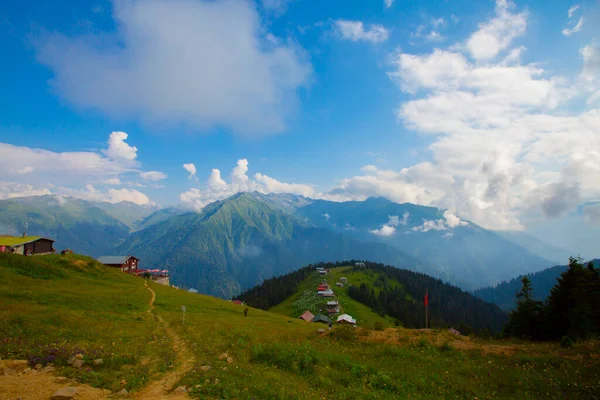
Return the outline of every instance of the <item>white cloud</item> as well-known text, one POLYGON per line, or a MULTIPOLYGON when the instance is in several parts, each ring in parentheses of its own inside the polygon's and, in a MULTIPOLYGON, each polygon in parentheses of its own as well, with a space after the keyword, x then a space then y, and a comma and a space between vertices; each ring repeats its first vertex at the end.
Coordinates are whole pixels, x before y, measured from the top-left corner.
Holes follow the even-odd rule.
POLYGON ((415 32, 411 33, 411 37, 418 39, 423 39, 427 42, 440 42, 445 40, 447 38, 440 32, 447 28, 447 21, 442 17, 437 18, 432 18, 428 20, 422 24, 418 26, 415 32))
MULTIPOLYGON (((412 98, 400 104, 396 114, 400 122, 419 133, 429 135, 431 160, 398 170, 388 170, 370 166, 363 169, 360 175, 343 179, 339 185, 328 193, 329 198, 338 200, 361 199, 371 196, 384 196, 399 203, 408 202, 452 210, 463 217, 487 228, 496 229, 522 229, 524 223, 533 218, 548 218, 563 215, 580 203, 600 197, 600 181, 591 177, 598 176, 600 165, 600 109, 595 108, 595 99, 600 100, 600 47, 593 42, 582 48, 583 69, 577 79, 566 79, 545 69, 543 62, 524 64, 519 60, 524 48, 502 38, 500 49, 508 54, 503 58, 468 58, 472 50, 467 46, 451 46, 447 49, 438 48, 424 54, 397 53, 393 57, 393 68, 388 75, 412 98), (587 109, 584 102, 570 101, 588 95, 587 109)), ((498 2, 497 14, 492 21, 481 24, 479 30, 485 32, 512 16, 517 26, 512 32, 525 31, 526 13, 513 14, 508 3, 498 2)), ((421 229, 447 228, 445 217, 443 226, 433 220, 421 229)), ((457 223, 449 216, 450 225, 457 223)))
POLYGON ((589 204, 584 206, 583 209, 583 213, 585 221, 590 224, 595 225, 599 225, 600 227, 600 203, 595 203, 593 204, 589 204))
POLYGON ((44 35, 37 42, 37 59, 55 72, 50 84, 60 95, 78 107, 97 109, 113 117, 132 117, 154 126, 189 126, 200 130, 222 125, 242 134, 262 134, 284 131, 286 118, 293 113, 297 103, 296 90, 308 83, 313 70, 303 50, 291 40, 273 40, 254 5, 248 1, 134 0, 114 3, 113 17, 117 31, 74 37, 58 34, 44 35))
POLYGON ((21 175, 25 175, 30 173, 34 171, 34 168, 31 166, 26 166, 17 170, 16 171, 17 174, 21 175))
POLYGON ((187 164, 183 164, 183 167, 189 174, 188 178, 190 179, 195 177, 197 171, 195 165, 192 163, 185 163, 187 164))
POLYGON ((562 30, 563 35, 568 36, 570 36, 575 33, 579 32, 582 28, 584 20, 582 16, 578 21, 576 25, 572 28, 570 29, 566 28, 562 30))
POLYGON ((380 25, 374 24, 369 27, 366 31, 362 21, 336 20, 334 23, 337 29, 338 33, 342 38, 356 42, 359 41, 365 41, 373 43, 378 43, 386 41, 389 37, 389 33, 387 29, 380 25))
POLYGON ((384 225, 381 229, 370 230, 370 234, 371 233, 377 236, 388 237, 394 235, 396 231, 395 227, 388 225, 384 225))
POLYGON ((330 215, 328 213, 324 213, 323 216, 328 222, 330 219, 330 215))
POLYGON ((513 40, 525 33, 527 25, 528 16, 526 12, 516 13, 511 13, 510 9, 515 7, 511 0, 496 0, 496 17, 480 25, 478 30, 467 41, 466 46, 471 56, 478 61, 488 61, 494 58, 511 44, 513 40))
POLYGON ((581 86, 583 90, 589 94, 588 104, 600 104, 600 45, 595 40, 585 46, 579 51, 583 59, 583 68, 580 77, 581 86))
MULTIPOLYGON (((219 169, 212 169, 204 188, 192 188, 180 195, 180 201, 186 206, 199 211, 207 205, 215 201, 223 199, 239 192, 249 192, 256 191, 262 193, 292 193, 309 196, 319 197, 315 193, 311 186, 307 185, 282 182, 261 173, 255 173, 254 179, 250 179, 247 174, 249 170, 249 162, 245 159, 239 159, 232 171, 230 178, 230 183, 226 182, 222 177, 219 169)), ((195 176, 196 171, 194 167, 193 171, 195 176)))
POLYGON ((105 192, 97 190, 90 183, 101 183, 107 185, 123 185, 120 175, 138 172, 137 148, 126 143, 127 134, 123 132, 114 132, 109 136, 107 148, 98 151, 64 152, 58 153, 46 150, 0 143, 0 178, 1 182, 0 195, 3 198, 54 194, 58 196, 69 196, 92 201, 102 201, 115 202, 128 200, 140 204, 148 204, 152 203, 147 196, 136 190, 123 189, 119 190, 111 189, 105 192))
POLYGON ((140 173, 140 177, 145 180, 154 181, 162 180, 167 178, 167 176, 165 173, 157 171, 148 171, 146 172, 142 172, 140 173))
POLYGON ((102 183, 109 185, 120 185, 122 184, 121 180, 117 177, 114 177, 107 179, 102 183))
POLYGON ((385 8, 391 8, 395 0, 384 0, 384 4, 385 8))
POLYGON ((465 226, 469 224, 467 222, 462 220, 457 216, 449 210, 446 210, 443 215, 445 222, 446 226, 447 226, 452 229, 457 227, 460 226, 465 226))
POLYGON ((6 199, 19 197, 36 196, 48 195, 52 193, 46 188, 37 188, 32 185, 13 182, 0 181, 0 199, 6 199))
POLYGON ((572 18, 574 14, 580 7, 580 5, 575 5, 571 7, 570 7, 568 11, 568 17, 571 18, 572 18))
POLYGON ((42 149, 17 146, 5 143, 0 143, 0 180, 15 180, 29 184, 41 184, 45 185, 49 182, 53 184, 81 184, 91 180, 96 181, 100 178, 109 178, 121 174, 135 171, 139 164, 134 159, 138 150, 125 142, 126 134, 121 132, 114 132, 110 136, 108 143, 108 148, 98 152, 87 151, 75 152, 54 152, 42 149))
POLYGON ((125 141, 128 137, 128 134, 124 132, 112 132, 108 140, 108 148, 102 152, 107 156, 112 159, 122 159, 132 161, 136 159, 137 155, 137 147, 128 145, 125 141))
POLYGON ((145 205, 151 203, 148 197, 144 194, 134 189, 129 189, 123 188, 121 189, 109 189, 108 192, 107 201, 112 203, 116 203, 124 201, 132 202, 139 205, 145 205))

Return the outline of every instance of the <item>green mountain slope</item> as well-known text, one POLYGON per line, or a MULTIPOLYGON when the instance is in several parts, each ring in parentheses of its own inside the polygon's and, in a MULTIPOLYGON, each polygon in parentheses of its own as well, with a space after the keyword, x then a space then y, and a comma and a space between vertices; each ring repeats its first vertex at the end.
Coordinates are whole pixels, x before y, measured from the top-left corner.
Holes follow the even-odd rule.
POLYGON ((447 332, 403 329, 388 329, 382 332, 338 327, 323 335, 317 334, 315 324, 252 308, 245 318, 242 307, 226 301, 148 282, 148 289, 143 279, 101 266, 92 259, 76 256, 49 256, 29 257, 0 253, 0 367, 18 359, 27 361, 29 365, 54 363, 55 373, 41 371, 18 374, 28 365, 21 365, 15 374, 8 367, 0 377, 0 397, 49 399, 60 386, 78 386, 81 398, 105 398, 125 387, 135 398, 150 400, 183 398, 174 388, 185 386, 191 399, 272 399, 292 397, 299 400, 322 398, 337 400, 350 399, 521 398, 525 392, 530 398, 552 398, 552 392, 573 400, 600 396, 600 359, 589 355, 598 354, 598 342, 577 342, 573 348, 565 349, 554 343, 518 343, 457 337, 447 332), (79 369, 68 365, 68 359, 76 354, 83 354, 84 367, 79 369), (91 388, 97 396, 83 396, 84 385, 108 389, 108 393, 91 388), (59 385, 55 376, 63 376, 73 380, 59 385), (182 323, 182 305, 186 306, 185 326, 182 323), (150 288, 157 295, 152 308, 150 288), (150 387, 162 389, 147 396, 150 387), (92 360, 103 359, 103 364, 95 365, 92 360), (31 381, 48 383, 36 387, 31 381))
POLYGON ((0 200, 0 234, 19 234, 25 231, 26 227, 29 234, 45 236, 56 240, 55 246, 58 250, 66 248, 70 248, 79 253, 97 256, 109 253, 115 245, 125 240, 129 232, 129 227, 109 214, 95 203, 71 198, 47 195, 40 196, 0 200))
POLYGON ((137 228, 139 224, 157 210, 151 206, 140 205, 130 202, 124 201, 119 203, 97 202, 92 204, 97 207, 102 209, 109 215, 125 224, 131 229, 137 228))
POLYGON ((342 306, 342 312, 353 316, 359 325, 370 325, 387 316, 387 320, 396 320, 405 327, 416 328, 423 328, 425 324, 425 313, 423 298, 425 292, 429 291, 429 316, 430 326, 438 328, 453 327, 467 331, 472 329, 476 331, 487 329, 499 332, 507 321, 507 315, 496 306, 485 302, 460 289, 423 274, 374 263, 366 262, 364 267, 355 266, 355 261, 311 265, 284 276, 268 280, 238 296, 249 304, 296 318, 306 309, 314 313, 324 311, 327 299, 321 299, 314 294, 318 285, 324 278, 331 286, 342 306), (315 267, 323 267, 330 270, 330 274, 323 278, 316 272, 315 267), (348 283, 341 288, 334 284, 346 276, 348 283))
POLYGON ((242 193, 225 200, 208 205, 201 214, 189 213, 173 217, 135 233, 117 251, 121 253, 134 254, 140 258, 145 268, 169 269, 174 284, 193 288, 205 293, 227 298, 268 278, 286 273, 308 263, 334 259, 363 258, 367 257, 396 266, 431 272, 427 266, 409 255, 383 244, 367 244, 327 230, 305 225, 295 217, 247 193, 242 193))
POLYGON ((443 210, 406 203, 398 204, 383 198, 370 198, 362 202, 354 201, 341 203, 319 200, 296 208, 296 213, 316 226, 351 235, 359 240, 384 243, 405 252, 435 268, 434 276, 469 290, 497 283, 520 274, 538 271, 550 267, 553 263, 498 235, 472 223, 451 227, 444 223, 443 210), (374 234, 386 224, 392 226, 394 231, 386 236, 374 234), (431 225, 424 230, 426 220, 431 225), (391 216, 396 220, 390 225, 391 216))
MULTIPOLYGON (((512 310, 516 305, 516 295, 520 290, 522 285, 521 281, 523 274, 508 281, 502 282, 492 287, 486 287, 472 291, 474 295, 486 301, 497 305, 502 309, 508 312, 512 310)), ((538 272, 527 275, 531 281, 535 300, 543 301, 548 297, 552 288, 557 282, 557 280, 563 272, 567 270, 567 265, 558 265, 538 272)), ((591 260, 595 266, 600 265, 600 259, 591 260)))

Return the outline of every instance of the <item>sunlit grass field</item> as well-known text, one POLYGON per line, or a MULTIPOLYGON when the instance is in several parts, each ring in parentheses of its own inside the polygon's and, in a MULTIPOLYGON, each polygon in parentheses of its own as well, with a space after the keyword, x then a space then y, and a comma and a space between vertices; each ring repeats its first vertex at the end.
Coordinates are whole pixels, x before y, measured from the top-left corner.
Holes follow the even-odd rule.
MULTIPOLYGON (((149 283, 157 296, 154 309, 185 342, 195 359, 194 365, 174 387, 184 385, 190 389, 189 396, 201 399, 294 399, 497 398, 513 399, 548 398, 587 399, 600 396, 600 363, 598 342, 576 343, 573 349, 562 349, 556 344, 538 344, 498 341, 491 342, 457 337, 442 331, 423 331, 391 328, 384 331, 335 327, 330 334, 317 334, 316 329, 322 327, 286 316, 254 309, 245 318, 242 307, 222 300, 149 283), (182 320, 182 305, 186 306, 185 326, 182 320), (220 359, 224 352, 232 359, 220 359)), ((148 379, 157 379, 177 366, 173 348, 162 327, 147 311, 150 295, 142 280, 98 265, 90 259, 76 256, 65 258, 60 256, 24 257, 0 254, 0 358, 49 360, 52 354, 61 374, 76 377, 83 382, 116 390, 124 378, 130 390, 140 389, 148 379), (90 371, 76 370, 66 365, 67 357, 82 350, 88 359, 103 357, 105 364, 90 371)))

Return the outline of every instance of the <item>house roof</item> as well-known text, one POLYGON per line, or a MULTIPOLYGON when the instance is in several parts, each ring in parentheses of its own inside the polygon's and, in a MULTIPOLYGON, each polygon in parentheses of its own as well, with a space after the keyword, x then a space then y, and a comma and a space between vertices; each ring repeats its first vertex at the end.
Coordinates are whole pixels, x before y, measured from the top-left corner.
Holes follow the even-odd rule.
POLYGON ((232 300, 232 303, 240 305, 244 303, 240 300, 232 300))
POLYGON ((107 265, 113 265, 122 264, 126 262, 129 258, 136 258, 130 255, 126 255, 128 256, 103 256, 98 258, 97 260, 101 263, 107 265))
POLYGON ((338 305, 338 301, 334 300, 335 301, 328 301, 327 304, 329 306, 336 306, 338 305))
POLYGON ((351 316, 347 314, 345 314, 338 316, 337 321, 338 322, 345 321, 354 324, 356 323, 356 320, 351 317, 351 316))
POLYGON ((308 310, 306 310, 303 314, 299 316, 299 319, 302 319, 309 322, 313 320, 314 316, 314 314, 308 310))
POLYGON ((2 245, 12 247, 10 246, 15 246, 27 244, 42 239, 48 240, 54 242, 54 240, 49 239, 38 236, 28 236, 24 237, 6 236, 0 236, 0 246, 2 245))
POLYGON ((329 323, 330 321, 328 317, 324 315, 320 314, 316 314, 318 315, 315 315, 312 321, 313 322, 322 322, 329 323))

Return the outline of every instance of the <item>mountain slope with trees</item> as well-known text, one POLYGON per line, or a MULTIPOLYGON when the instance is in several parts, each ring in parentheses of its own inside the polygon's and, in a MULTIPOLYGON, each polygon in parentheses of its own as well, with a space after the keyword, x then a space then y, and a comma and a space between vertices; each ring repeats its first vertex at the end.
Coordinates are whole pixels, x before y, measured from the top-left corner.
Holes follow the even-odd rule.
POLYGON ((315 267, 322 267, 334 270, 344 267, 344 273, 349 276, 359 273, 361 283, 353 282, 349 277, 349 284, 343 288, 333 287, 336 292, 347 295, 351 298, 367 306, 376 314, 392 317, 400 322, 403 326, 411 328, 424 328, 424 313, 423 297, 428 290, 429 296, 429 316, 430 326, 438 328, 455 327, 467 334, 470 330, 479 331, 486 330, 500 332, 507 320, 507 315, 496 306, 485 302, 460 289, 421 273, 365 261, 365 267, 354 266, 356 261, 343 261, 334 263, 322 263, 308 266, 280 277, 269 279, 236 297, 252 306, 264 309, 271 309, 296 293, 299 287, 304 287, 303 282, 317 274, 315 267))
MULTIPOLYGON (((95 203, 73 198, 50 195, 0 200, 0 234, 19 235, 26 231, 32 235, 44 236, 56 240, 55 248, 59 249, 69 248, 79 253, 90 255, 96 257, 112 252, 114 246, 124 241, 128 236, 130 228, 125 224, 105 211, 95 203)), ((116 212, 116 205, 107 205, 112 211, 116 212)))
POLYGON ((340 234, 303 224, 299 219, 247 193, 241 193, 224 200, 210 204, 200 213, 188 213, 172 217, 133 234, 125 244, 117 249, 118 253, 139 254, 145 268, 159 267, 170 270, 172 282, 177 285, 195 289, 207 294, 228 298, 271 277, 287 273, 307 264, 326 260, 350 258, 370 258, 393 265, 433 273, 432 269, 418 260, 396 249, 381 243, 364 243, 340 234))
POLYGON ((593 262, 583 263, 581 259, 571 258, 567 269, 561 274, 546 300, 542 302, 534 299, 534 294, 530 279, 526 276, 521 279, 522 286, 517 296, 517 307, 511 312, 509 322, 505 329, 507 335, 538 340, 549 340, 563 338, 563 344, 570 347, 572 339, 583 339, 595 337, 600 333, 600 269, 596 268, 593 262))
MULTIPOLYGON (((497 284, 499 285, 474 290, 472 293, 486 301, 497 305, 502 309, 508 312, 514 309, 517 304, 515 294, 519 293, 522 287, 522 280, 525 275, 529 279, 533 293, 532 300, 544 301, 549 295, 562 273, 568 269, 568 265, 558 265, 533 274, 521 275, 510 280, 497 284)), ((591 260, 596 265, 600 265, 600 260, 591 260)))
POLYGON ((553 265, 553 262, 532 253, 520 246, 471 222, 463 221, 452 214, 446 216, 444 210, 407 203, 398 204, 381 197, 368 199, 364 201, 335 202, 318 200, 296 207, 296 213, 316 226, 349 235, 363 241, 384 243, 405 252, 436 268, 435 276, 469 290, 491 285, 525 273, 540 271, 553 265), (388 227, 385 232, 381 230, 384 226, 388 227))

